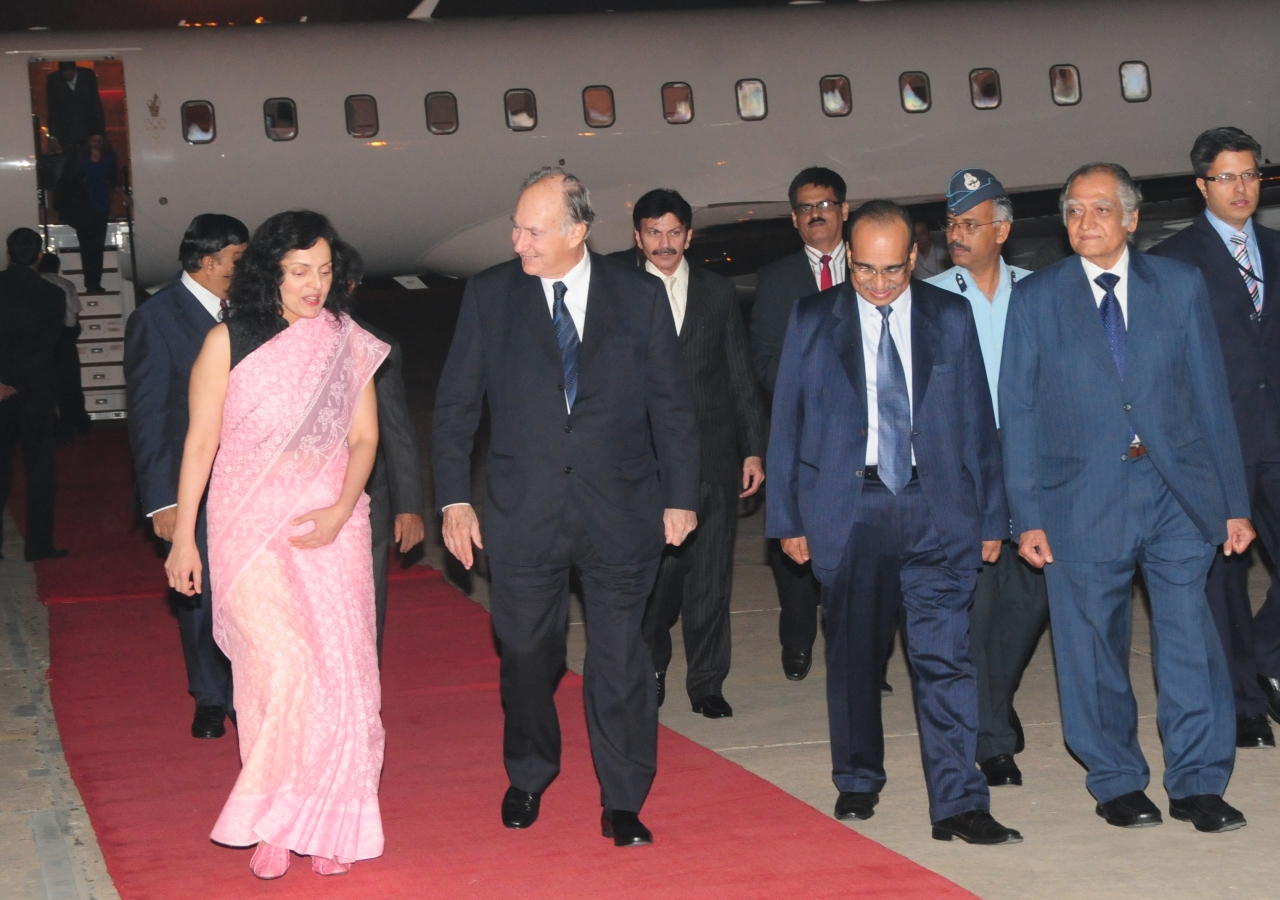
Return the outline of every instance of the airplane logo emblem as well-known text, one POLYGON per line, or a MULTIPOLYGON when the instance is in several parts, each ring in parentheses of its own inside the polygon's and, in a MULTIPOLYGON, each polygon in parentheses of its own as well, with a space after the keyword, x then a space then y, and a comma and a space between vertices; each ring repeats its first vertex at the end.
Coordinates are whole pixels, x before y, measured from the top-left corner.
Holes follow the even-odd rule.
POLYGON ((150 114, 152 118, 157 118, 160 114, 160 102, 157 94, 153 94, 153 96, 147 103, 150 114))

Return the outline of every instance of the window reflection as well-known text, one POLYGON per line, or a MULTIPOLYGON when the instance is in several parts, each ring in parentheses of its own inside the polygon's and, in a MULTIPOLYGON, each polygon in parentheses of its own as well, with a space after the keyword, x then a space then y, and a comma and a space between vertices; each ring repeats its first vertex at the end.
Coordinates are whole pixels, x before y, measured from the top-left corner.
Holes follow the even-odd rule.
POLYGON ((683 124, 692 121, 694 114, 692 92, 691 87, 686 83, 678 82, 664 84, 662 89, 663 113, 667 122, 674 124, 683 124))
POLYGON ((614 99, 612 90, 608 86, 596 85, 585 88, 582 95, 584 120, 587 125, 593 128, 606 128, 612 126, 615 121, 614 99))
POLYGON ((271 98, 264 102, 263 108, 264 124, 267 137, 274 141, 286 141, 293 140, 297 135, 297 119, 295 102, 288 98, 271 98))
POLYGON ((1151 94, 1150 80, 1148 67, 1144 62, 1136 61, 1121 63, 1120 70, 1120 79, 1123 98, 1129 102, 1143 102, 1149 99, 1151 94))
POLYGON ((346 98, 345 105, 346 125, 348 133, 354 138, 369 138, 374 136, 378 133, 379 125, 376 101, 371 95, 353 95, 346 98))
POLYGON ((928 76, 922 72, 905 72, 900 77, 901 104, 904 110, 909 113, 923 113, 931 108, 931 94, 928 76))
POLYGON ((741 119, 748 121, 763 120, 767 114, 767 105, 766 90, 763 81, 756 79, 745 79, 737 82, 736 91, 738 113, 741 119))
POLYGON ((1051 67, 1050 74, 1052 97, 1055 104, 1065 106, 1074 105, 1080 102, 1081 96, 1081 89, 1079 73, 1075 66, 1065 64, 1051 67))
POLYGON ((841 75, 830 75, 823 77, 820 81, 820 89, 823 113, 829 116, 837 117, 850 115, 851 110, 851 86, 848 78, 841 75))
POLYGON ((215 138, 216 134, 214 112, 214 106, 208 101, 188 101, 182 105, 181 112, 184 139, 190 144, 204 144, 211 143, 215 138))
POLYGON ((514 131, 528 131, 536 128, 537 120, 536 100, 533 91, 526 89, 513 89, 506 92, 504 99, 507 122, 509 128, 514 131))
POLYGON ((427 128, 432 134, 452 134, 458 130, 458 114, 456 97, 450 92, 434 92, 426 95, 425 100, 425 108, 427 128))
POLYGON ((1001 93, 999 77, 996 70, 990 68, 974 69, 970 74, 971 90, 971 96, 974 107, 981 110, 994 109, 1000 106, 1001 100, 1001 93))

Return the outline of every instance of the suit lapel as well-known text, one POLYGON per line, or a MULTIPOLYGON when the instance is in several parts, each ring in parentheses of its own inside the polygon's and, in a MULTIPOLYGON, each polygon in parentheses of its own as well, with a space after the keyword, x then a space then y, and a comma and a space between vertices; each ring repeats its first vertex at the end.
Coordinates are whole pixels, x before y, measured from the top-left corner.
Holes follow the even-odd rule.
POLYGON ((1147 264, 1143 253, 1130 249, 1129 275, 1130 281, 1128 288, 1126 326, 1126 381, 1132 380, 1132 373, 1140 370, 1144 348, 1152 343, 1145 337, 1155 326, 1155 318, 1159 313, 1158 292, 1154 274, 1147 264))
POLYGON ((912 382, 913 419, 917 417, 928 387, 939 343, 940 327, 936 320, 936 310, 931 302, 927 291, 913 288, 911 328, 912 382))
MULTIPOLYGON (((591 269, 586 316, 584 326, 585 334, 582 340, 581 365, 587 365, 598 350, 611 326, 616 311, 617 299, 613 292, 606 270, 607 264, 601 258, 593 254, 591 269)), ((557 359, 559 354, 557 343, 557 359)))
MULTIPOLYGON (((1063 309, 1065 318, 1069 321, 1086 350, 1110 380, 1119 385, 1120 379, 1105 333, 1098 307, 1079 257, 1071 258, 1075 261, 1064 266, 1064 278, 1060 284, 1058 302, 1063 309)), ((1131 252, 1131 274, 1133 255, 1131 252)), ((1131 278, 1130 291, 1133 286, 1131 278)))
POLYGON ((700 319, 705 313, 705 277, 702 271, 691 265, 686 301, 685 316, 679 334, 679 340, 682 347, 686 346, 692 339, 698 328, 700 319))
POLYGON ((179 301, 177 305, 180 314, 184 322, 194 335, 198 335, 201 342, 208 333, 217 323, 205 307, 180 280, 175 283, 175 294, 179 301))
POLYGON ((540 279, 523 273, 517 275, 518 282, 515 294, 515 301, 527 328, 555 365, 558 371, 563 368, 563 360, 554 327, 540 279))
POLYGON ((841 289, 834 303, 830 315, 834 320, 831 326, 832 342, 859 403, 866 405, 866 379, 860 322, 854 292, 846 286, 841 289))
MULTIPOLYGON (((1190 227, 1198 244, 1199 257, 1220 271, 1227 288, 1227 302, 1232 313, 1243 318, 1251 317, 1255 312, 1252 299, 1238 265, 1223 240, 1208 221, 1207 214, 1203 213, 1190 227)), ((1262 263, 1265 278, 1268 271, 1266 258, 1262 263)), ((1258 246, 1262 249, 1261 240, 1258 246)))

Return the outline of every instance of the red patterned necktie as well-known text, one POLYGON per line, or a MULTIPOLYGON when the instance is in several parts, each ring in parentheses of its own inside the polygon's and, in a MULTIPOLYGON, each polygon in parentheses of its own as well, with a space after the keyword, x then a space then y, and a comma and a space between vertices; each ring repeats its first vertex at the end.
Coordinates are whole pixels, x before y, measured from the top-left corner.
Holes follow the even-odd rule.
POLYGON ((833 285, 832 275, 830 267, 831 256, 824 254, 821 258, 820 289, 825 290, 831 288, 833 285))

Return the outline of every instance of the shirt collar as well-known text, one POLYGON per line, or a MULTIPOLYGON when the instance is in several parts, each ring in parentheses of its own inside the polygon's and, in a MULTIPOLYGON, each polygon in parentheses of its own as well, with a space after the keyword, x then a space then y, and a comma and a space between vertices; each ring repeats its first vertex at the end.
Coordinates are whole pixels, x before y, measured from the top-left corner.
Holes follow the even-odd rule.
POLYGON ((545 291, 550 291, 555 281, 563 282, 566 286, 567 292, 582 291, 584 297, 589 287, 590 271, 590 252, 584 249, 582 259, 568 272, 560 278, 540 278, 545 291))
POLYGON ((1127 244, 1120 258, 1115 265, 1108 269, 1104 269, 1082 257, 1081 260, 1086 276, 1092 284, 1096 278, 1105 272, 1109 272, 1116 275, 1122 280, 1128 277, 1129 251, 1127 244))
MULTIPOLYGON (((814 265, 819 265, 824 254, 816 248, 806 244, 804 247, 806 253, 814 265)), ((842 241, 829 254, 832 262, 843 261, 846 254, 846 249, 845 245, 842 241)))
POLYGON ((193 295, 215 320, 221 321, 222 303, 221 299, 193 279, 190 274, 184 271, 181 277, 181 282, 193 295))
MULTIPOLYGON (((890 320, 897 320, 901 317, 905 318, 909 314, 912 301, 912 289, 909 284, 907 289, 901 294, 889 305, 897 315, 891 316, 890 320)), ((863 315, 871 313, 879 317, 881 308, 867 300, 855 290, 855 295, 863 315)))
MULTIPOLYGON (((686 257, 682 256, 681 260, 676 270, 673 274, 677 284, 687 284, 689 276, 689 265, 686 257)), ((667 278, 672 277, 665 275, 655 266, 650 261, 646 259, 644 266, 645 270, 666 282, 667 278)))
MULTIPOLYGON (((1206 209, 1205 214, 1209 223, 1226 244, 1230 245, 1232 237, 1237 233, 1236 229, 1215 215, 1210 210, 1206 209)), ((1243 231, 1248 241, 1256 243, 1256 236, 1252 219, 1251 217, 1239 231, 1243 231)))

